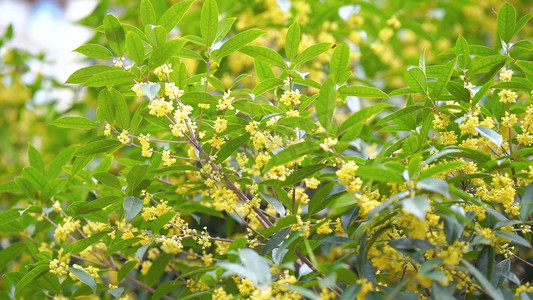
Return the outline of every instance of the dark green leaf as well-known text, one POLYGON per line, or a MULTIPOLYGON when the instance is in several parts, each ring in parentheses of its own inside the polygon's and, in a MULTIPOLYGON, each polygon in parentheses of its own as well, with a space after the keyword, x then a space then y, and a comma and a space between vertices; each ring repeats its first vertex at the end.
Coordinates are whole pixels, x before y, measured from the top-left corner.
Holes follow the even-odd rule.
MULTIPOLYGON (((15 262, 18 257, 23 253, 26 251, 26 247, 24 243, 18 242, 12 244, 0 251, 0 271, 1 271, 12 262, 15 262)), ((0 220, 2 220, 2 214, 0 214, 0 220)))
POLYGON ((126 222, 128 222, 138 214, 141 210, 143 206, 143 201, 140 199, 135 197, 127 196, 129 197, 125 197, 124 201, 123 206, 125 212, 126 222))
POLYGON ((287 163, 297 159, 304 155, 309 154, 321 148, 316 142, 308 140, 300 143, 293 144, 274 155, 265 166, 263 169, 263 173, 267 171, 272 167, 287 163))
POLYGON ((223 145, 217 154, 217 157, 215 161, 216 165, 221 163, 229 157, 240 147, 249 140, 251 134, 247 133, 241 135, 236 138, 232 139, 227 143, 223 145))
POLYGON ((76 276, 83 283, 87 285, 92 289, 93 293, 96 293, 97 286, 95 281, 93 277, 83 270, 74 267, 70 267, 70 272, 76 276))
POLYGON ((79 149, 76 153, 77 156, 86 156, 99 153, 105 152, 118 147, 122 145, 118 140, 99 140, 94 142, 93 142, 86 145, 80 148, 79 149))
POLYGON ((18 293, 31 283, 36 278, 44 273, 49 269, 48 264, 42 264, 35 267, 23 276, 18 282, 15 287, 16 293, 18 293))

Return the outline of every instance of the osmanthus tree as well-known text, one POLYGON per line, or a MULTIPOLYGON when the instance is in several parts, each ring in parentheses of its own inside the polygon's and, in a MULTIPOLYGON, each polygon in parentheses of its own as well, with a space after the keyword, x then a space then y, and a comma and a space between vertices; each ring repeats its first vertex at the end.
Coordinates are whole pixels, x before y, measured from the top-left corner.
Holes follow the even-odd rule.
POLYGON ((386 93, 374 86, 354 84, 349 45, 324 42, 302 48, 298 21, 288 27, 283 52, 251 44, 266 31, 252 28, 228 37, 234 18, 220 19, 216 0, 205 0, 197 13, 189 0, 177 3, 158 18, 150 1, 143 0, 140 12, 144 30, 122 23, 114 15, 106 15, 100 28, 108 44, 86 44, 77 50, 104 63, 77 70, 67 82, 98 89, 97 121, 79 116, 64 116, 49 125, 79 130, 91 130, 94 138, 60 151, 54 160, 46 165, 35 147, 28 152, 30 164, 16 180, 2 184, 3 189, 17 190, 27 198, 27 207, 10 209, 0 214, 0 225, 12 233, 0 255, 0 269, 25 266, 3 274, 6 295, 16 298, 72 298, 89 294, 102 298, 225 299, 427 299, 527 299, 533 295, 525 273, 514 266, 530 267, 531 218, 533 210, 533 101, 532 41, 514 39, 533 15, 518 16, 512 5, 505 3, 497 13, 498 35, 504 51, 469 43, 460 35, 454 47, 441 54, 449 63, 427 66, 423 50, 418 65, 404 70, 406 87, 386 93), (217 77, 217 67, 235 51, 253 57, 258 84, 250 88, 241 84, 250 74, 240 74, 228 83, 217 77), (190 34, 168 40, 167 36, 187 13, 197 14, 200 35, 190 34), (308 79, 301 69, 325 52, 332 55, 323 68, 325 81, 308 79), (346 115, 345 101, 355 99, 385 99, 346 115), (196 58, 206 66, 191 74, 182 59, 196 58), (406 99, 399 108, 390 99, 406 99), (379 145, 372 154, 365 145, 379 145))

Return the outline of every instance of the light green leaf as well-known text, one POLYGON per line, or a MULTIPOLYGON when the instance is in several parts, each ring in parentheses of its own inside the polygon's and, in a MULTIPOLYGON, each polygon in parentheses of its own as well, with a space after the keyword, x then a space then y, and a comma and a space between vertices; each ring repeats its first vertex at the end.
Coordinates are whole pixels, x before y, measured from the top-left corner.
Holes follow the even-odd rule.
POLYGON ((54 159, 50 164, 48 170, 48 179, 55 178, 61 173, 62 169, 62 167, 70 161, 79 147, 78 145, 72 145, 60 151, 54 159))
POLYGON ((301 37, 299 24, 296 20, 289 28, 287 34, 285 42, 285 51, 287 58, 291 61, 295 58, 298 53, 300 42, 301 37))
POLYGON ((121 190, 122 188, 118 179, 116 176, 111 174, 107 172, 99 172, 92 175, 101 183, 114 188, 121 190))
POLYGON ((51 125, 59 127, 75 129, 92 129, 97 128, 100 126, 98 124, 93 121, 83 117, 62 117, 51 122, 51 123, 48 124, 51 125))
POLYGON ((48 264, 43 264, 36 266, 22 277, 18 283, 16 285, 15 290, 17 294, 32 282, 36 278, 44 273, 49 269, 48 264))
POLYGON ((327 130, 331 127, 334 113, 336 105, 336 95, 335 84, 333 78, 329 77, 322 86, 319 96, 315 102, 316 110, 316 116, 321 125, 327 130))
POLYGON ((178 52, 182 49, 185 44, 185 40, 179 39, 175 39, 168 42, 159 48, 155 50, 150 58, 150 64, 152 67, 156 67, 160 66, 165 63, 169 59, 174 56, 178 54, 178 52))
POLYGON ((437 76, 437 82, 433 85, 433 89, 430 92, 431 98, 435 100, 439 98, 442 93, 447 85, 453 73, 457 59, 457 56, 456 58, 448 63, 437 76))
POLYGON ((262 81, 258 84, 256 86, 253 91, 253 93, 256 97, 261 95, 268 91, 269 91, 278 87, 282 85, 284 81, 278 78, 269 78, 262 81))
POLYGON ((272 167, 287 163, 297 159, 304 155, 309 154, 321 148, 316 142, 309 140, 299 143, 293 144, 274 155, 265 166, 263 169, 263 173, 267 171, 272 167))
POLYGON ((47 178, 44 175, 34 168, 30 166, 23 169, 22 170, 21 174, 22 174, 24 178, 28 179, 34 186, 35 187, 42 190, 46 185, 48 182, 47 178))
POLYGON ((502 40, 507 43, 511 40, 515 32, 516 18, 516 12, 514 7, 510 3, 506 2, 500 9, 497 16, 498 32, 499 35, 502 40))
POLYGON ((122 56, 125 51, 125 37, 124 30, 118 19, 113 15, 109 14, 105 16, 103 23, 106 37, 111 48, 118 56, 122 56))
POLYGON ((333 78, 336 83, 341 83, 339 82, 345 72, 348 66, 350 53, 350 49, 347 44, 343 42, 336 47, 335 48, 331 58, 330 65, 330 74, 333 78))
POLYGON ((369 120, 371 117, 387 108, 394 107, 394 105, 383 102, 367 107, 361 109, 353 114, 347 119, 343 122, 339 129, 339 132, 343 132, 362 122, 369 120))
POLYGON ((391 114, 384 118, 380 120, 379 121, 376 125, 381 125, 389 121, 394 120, 400 117, 422 108, 424 108, 423 106, 419 105, 411 105, 413 106, 408 106, 391 114))
POLYGON ((107 235, 110 231, 111 230, 105 230, 96 233, 86 238, 82 239, 70 244, 64 248, 64 254, 71 253, 76 254, 101 241, 103 237, 107 235))
POLYGON ((224 57, 242 48, 259 37, 265 33, 265 31, 258 29, 250 29, 240 33, 234 36, 228 40, 218 49, 213 52, 213 57, 212 57, 214 61, 219 62, 224 57))
POLYGON ((145 25, 152 24, 156 24, 156 16, 154 8, 150 0, 142 0, 141 3, 140 8, 140 12, 142 23, 145 25))
POLYGON ((187 92, 179 99, 185 104, 197 105, 199 103, 216 104, 217 102, 216 98, 209 94, 210 93, 202 92, 196 92, 192 91, 194 92, 187 92))
POLYGON ((114 109, 115 109, 115 114, 114 118, 119 129, 128 129, 130 121, 130 115, 128 106, 122 94, 116 89, 113 88, 109 90, 114 109))
POLYGON ((97 286, 95 281, 93 277, 83 270, 74 267, 70 267, 70 272, 74 274, 81 282, 89 286, 92 290, 95 295, 97 287, 97 286))
POLYGON ((455 48, 456 54, 458 58, 459 67, 463 69, 466 69, 470 60, 470 54, 468 42, 466 40, 461 34, 457 39, 455 48))
POLYGON ((159 25, 163 26, 167 33, 169 32, 179 23, 194 1, 192 0, 182 1, 175 4, 166 11, 161 17, 158 22, 159 25))
POLYGON ((107 121, 110 125, 114 123, 116 111, 114 101, 114 95, 107 89, 102 89, 98 96, 98 100, 97 115, 98 119, 107 121))
POLYGON ((364 179, 369 180, 383 182, 399 183, 403 183, 404 181, 403 177, 398 173, 391 170, 376 166, 360 166, 356 172, 356 174, 364 179))
POLYGON ((75 155, 80 156, 86 156, 99 153, 105 152, 118 147, 122 145, 118 140, 99 140, 88 144, 79 148, 75 155))
POLYGON ((328 51, 332 49, 333 44, 331 43, 320 43, 311 46, 298 55, 292 62, 292 67, 295 68, 309 61, 323 53, 328 51))
POLYGON ((410 89, 424 95, 427 95, 427 88, 428 90, 427 80, 426 76, 423 70, 417 67, 414 67, 410 69, 405 73, 404 78, 406 82, 410 89))
POLYGON ((97 87, 110 86, 122 84, 127 83, 133 83, 133 79, 136 77, 131 73, 126 71, 120 70, 112 70, 95 74, 85 81, 85 86, 90 87, 97 87))
POLYGON ((105 47, 101 45, 95 44, 86 44, 81 46, 74 50, 74 52, 77 52, 85 55, 91 57, 99 59, 109 59, 113 58, 113 54, 105 47))
POLYGON ((105 196, 89 202, 82 205, 76 209, 75 214, 76 216, 86 214, 103 209, 121 199, 120 197, 116 196, 105 196))
POLYGON ((256 46, 246 46, 239 51, 243 53, 263 62, 285 69, 287 66, 281 55, 275 51, 269 48, 256 46))
POLYGON ((91 78, 95 74, 114 70, 112 67, 104 65, 94 65, 96 66, 91 66, 82 68, 76 71, 72 74, 70 76, 65 83, 70 84, 79 84, 84 83, 87 79, 91 78))
POLYGON ((127 196, 129 197, 125 197, 124 201, 123 206, 125 212, 126 222, 128 222, 136 216, 141 210, 143 205, 143 201, 136 197, 127 196))
POLYGON ((136 165, 129 171, 127 175, 127 179, 128 187, 129 187, 132 194, 144 179, 149 169, 149 165, 144 164, 142 165, 136 165))
POLYGON ((201 34, 205 44, 210 47, 214 41, 218 28, 218 6, 215 0, 205 0, 205 1, 202 7, 200 24, 201 34))
POLYGON ((26 247, 24 243, 20 242, 15 243, 9 245, 9 246, 0 251, 0 271, 1 271, 10 264, 10 263, 15 261, 20 255, 26 251, 26 247))
POLYGON ((215 161, 216 165, 221 163, 229 157, 239 148, 245 143, 249 140, 251 134, 247 133, 241 135, 236 138, 232 139, 228 142, 224 144, 218 152, 217 157, 215 161))
POLYGON ((136 65, 141 66, 144 60, 145 54, 144 46, 142 40, 139 36, 139 35, 132 31, 129 31, 126 37, 126 47, 129 55, 136 65))
POLYGON ((472 65, 472 71, 470 71, 474 74, 478 74, 487 72, 492 69, 495 65, 502 63, 507 63, 505 62, 509 59, 507 56, 501 55, 492 55, 488 56, 482 57, 481 58, 473 60, 472 65))
POLYGON ((222 21, 219 23, 217 33, 215 38, 214 43, 216 43, 220 41, 226 37, 236 19, 236 17, 231 17, 233 18, 227 18, 222 21))
POLYGON ((503 137, 498 133, 492 129, 486 127, 478 126, 477 126, 473 128, 483 136, 491 141, 495 144, 496 144, 498 148, 501 147, 503 141, 503 137))
POLYGON ((529 61, 522 60, 518 60, 517 62, 516 60, 516 65, 520 67, 523 71, 529 75, 533 76, 533 63, 529 61))
POLYGON ((518 20, 515 25, 515 31, 513 35, 514 36, 518 34, 522 29, 529 21, 533 16, 533 13, 528 13, 518 20))
POLYGON ((2 226, 10 223, 14 221, 21 216, 21 215, 19 211, 21 210, 17 208, 14 208, 10 209, 0 213, 0 226, 2 226))
POLYGON ((44 163, 42 158, 39 152, 33 145, 29 144, 28 145, 28 158, 31 166, 41 173, 44 174, 44 163))
POLYGON ((339 93, 343 96, 353 96, 367 98, 385 98, 390 99, 388 95, 379 89, 377 88, 365 86, 341 86, 343 87, 339 88, 339 93))

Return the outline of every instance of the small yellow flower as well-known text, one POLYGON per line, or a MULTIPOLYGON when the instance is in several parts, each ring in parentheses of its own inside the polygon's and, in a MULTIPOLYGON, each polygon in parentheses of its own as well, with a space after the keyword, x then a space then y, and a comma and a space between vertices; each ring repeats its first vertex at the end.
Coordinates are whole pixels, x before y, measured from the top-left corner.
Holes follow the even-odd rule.
POLYGON ((170 149, 165 149, 162 154, 162 159, 164 167, 165 166, 169 166, 173 165, 176 161, 176 159, 171 157, 171 153, 170 149))
POLYGON ((130 133, 128 131, 124 129, 118 137, 118 139, 121 143, 125 145, 128 144, 131 140, 128 134, 130 133))

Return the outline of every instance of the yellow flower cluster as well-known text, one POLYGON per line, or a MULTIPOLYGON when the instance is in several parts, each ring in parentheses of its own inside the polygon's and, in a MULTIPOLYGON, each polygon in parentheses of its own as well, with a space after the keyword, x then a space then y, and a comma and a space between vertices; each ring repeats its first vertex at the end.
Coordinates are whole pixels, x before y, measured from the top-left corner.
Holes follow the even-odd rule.
POLYGON ((209 286, 205 283, 203 281, 199 280, 198 281, 191 278, 187 280, 186 285, 189 290, 194 293, 207 290, 209 289, 209 286))
POLYGON ((447 265, 455 265, 459 264, 460 260, 464 256, 462 255, 468 251, 468 246, 466 242, 459 242, 457 239, 452 245, 448 245, 446 250, 443 250, 439 252, 438 257, 440 258, 444 258, 443 263, 447 265))
POLYGON ((228 91, 224 93, 223 97, 218 101, 217 108, 219 110, 234 110, 234 108, 232 104, 234 102, 235 98, 236 97, 231 97, 231 92, 229 89, 228 91))
POLYGON ((329 234, 333 232, 334 231, 330 228, 329 223, 328 221, 327 221, 323 223, 316 229, 316 233, 320 235, 325 234, 329 234))
POLYGON ((141 214, 144 220, 147 221, 154 220, 158 217, 170 211, 171 207, 167 205, 168 202, 163 200, 160 204, 154 207, 154 206, 147 207, 143 207, 143 211, 141 214))
POLYGON ((215 119, 214 128, 216 133, 218 134, 226 130, 228 121, 225 119, 218 117, 217 117, 216 121, 215 119))
POLYGON ((288 111, 284 114, 288 117, 298 117, 300 116, 300 112, 297 110, 292 109, 288 111))
POLYGON ((55 260, 50 261, 49 266, 50 272, 54 274, 61 275, 66 275, 68 272, 69 268, 68 264, 64 263, 57 259, 53 259, 55 260))
POLYGON ((331 138, 327 137, 329 138, 325 138, 324 143, 321 143, 320 145, 324 151, 329 151, 338 143, 338 139, 334 138, 331 138))
POLYGON ((434 116, 433 125, 435 129, 438 129, 445 130, 448 125, 450 124, 450 120, 449 115, 443 114, 444 113, 439 113, 434 116))
POLYGON ((174 85, 176 84, 172 82, 170 82, 165 83, 165 96, 169 97, 170 99, 174 99, 179 98, 184 95, 184 91, 179 89, 180 88, 174 85))
POLYGON ((512 76, 514 72, 510 69, 507 69, 500 72, 499 77, 500 80, 504 82, 510 82, 512 78, 512 76))
POLYGON ((155 98, 157 99, 152 100, 150 104, 148 106, 150 115, 154 115, 160 117, 171 112, 174 108, 173 105, 172 100, 166 101, 165 99, 159 98, 155 98))
POLYGON ((355 177, 355 173, 359 167, 358 167, 354 161, 347 161, 340 169, 335 172, 338 178, 340 183, 347 185, 347 191, 350 193, 354 193, 360 190, 362 185, 362 181, 359 177, 355 177))
POLYGON ((176 161, 176 159, 171 157, 171 153, 170 149, 165 149, 162 154, 162 159, 164 167, 165 166, 169 166, 173 165, 176 161))
POLYGON ((517 96, 516 92, 511 91, 506 89, 504 89, 498 93, 499 98, 500 97, 499 101, 502 103, 508 103, 508 104, 512 103, 516 103, 516 100, 517 96))
POLYGON ((280 102, 287 106, 295 105, 299 105, 301 102, 300 100, 301 96, 300 92, 298 89, 294 90, 295 91, 289 90, 285 91, 280 99, 280 102))
POLYGON ((183 137, 187 133, 189 129, 192 131, 196 130, 197 127, 195 122, 189 117, 193 110, 193 107, 189 105, 178 104, 178 109, 175 110, 173 115, 174 119, 174 124, 169 125, 173 135, 177 137, 183 137))
POLYGON ((221 211, 225 211, 231 214, 235 210, 238 199, 238 197, 235 192, 225 187, 219 187, 217 186, 209 190, 209 196, 213 199, 213 206, 216 210, 221 211))
POLYGON ((150 134, 145 135, 141 133, 139 136, 138 140, 141 145, 141 155, 144 157, 151 157, 153 153, 153 149, 150 146, 149 141, 150 134))
POLYGON ((131 137, 130 139, 128 130, 124 129, 118 137, 117 137, 120 142, 125 145, 131 142, 131 137))
POLYGON ((307 188, 312 189, 316 189, 320 183, 321 182, 317 179, 313 177, 311 178, 306 178, 305 177, 304 182, 307 188))
POLYGON ((70 217, 66 218, 68 219, 64 219, 64 223, 62 225, 58 225, 54 233, 54 237, 59 241, 65 241, 71 233, 78 229, 81 225, 80 220, 74 220, 70 217))
POLYGON ((365 278, 361 278, 357 280, 356 283, 361 285, 361 288, 357 296, 357 300, 364 300, 367 294, 373 290, 373 284, 365 278))
POLYGON ((144 93, 141 88, 141 82, 136 82, 131 89, 136 95, 137 97, 141 97, 145 94, 144 93))
POLYGON ((156 241, 162 244, 161 248, 165 253, 172 254, 176 254, 181 253, 183 248, 182 239, 181 237, 174 235, 172 236, 165 236, 157 238, 156 241))
POLYGON ((106 124, 104 130, 104 136, 110 136, 112 132, 112 128, 110 124, 106 124))
POLYGON ((503 127, 510 128, 519 121, 517 117, 516 114, 510 114, 509 112, 505 111, 505 116, 503 117, 502 118, 501 124, 503 127))
POLYGON ((172 64, 164 64, 158 67, 154 70, 154 74, 161 80, 163 80, 165 76, 168 76, 172 71, 173 73, 172 64))

